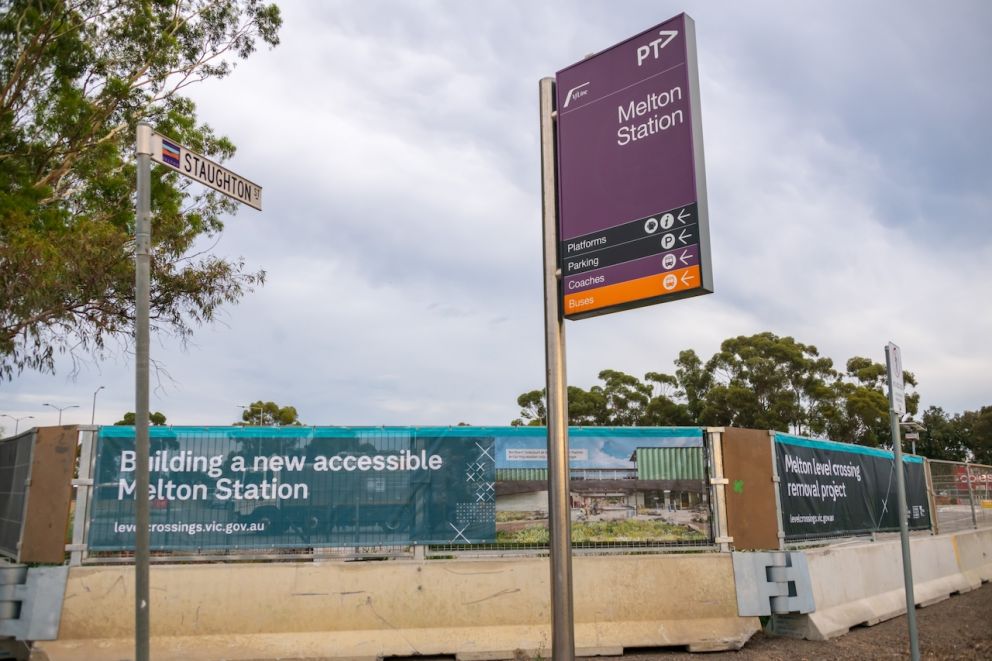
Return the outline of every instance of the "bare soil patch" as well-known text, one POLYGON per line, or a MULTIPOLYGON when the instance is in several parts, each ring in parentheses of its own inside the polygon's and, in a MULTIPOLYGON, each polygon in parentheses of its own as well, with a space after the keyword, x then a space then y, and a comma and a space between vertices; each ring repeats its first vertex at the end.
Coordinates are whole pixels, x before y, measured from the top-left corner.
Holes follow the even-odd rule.
MULTIPOLYGON (((806 641, 757 633, 740 651, 699 654, 690 654, 684 651, 660 650, 632 650, 620 657, 599 657, 619 661, 646 661, 650 660, 681 661, 713 661, 731 659, 738 661, 761 660, 766 661, 831 660, 837 659, 866 661, 877 659, 910 659, 906 616, 901 616, 870 627, 858 627, 841 637, 828 641, 806 641)), ((921 655, 925 659, 970 660, 992 660, 992 583, 986 583, 978 589, 958 595, 928 607, 916 609, 921 655)))

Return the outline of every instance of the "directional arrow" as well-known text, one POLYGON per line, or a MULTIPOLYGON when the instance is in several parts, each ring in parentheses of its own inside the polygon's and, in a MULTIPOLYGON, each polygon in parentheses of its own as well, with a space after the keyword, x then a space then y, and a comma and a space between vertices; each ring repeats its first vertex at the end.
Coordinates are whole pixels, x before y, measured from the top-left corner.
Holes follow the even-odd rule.
POLYGON ((687 242, 686 238, 691 238, 691 234, 686 235, 686 233, 685 229, 683 229, 678 238, 684 246, 687 242))
POLYGON ((688 265, 691 257, 691 254, 687 250, 683 250, 683 253, 679 256, 679 260, 685 265, 688 265))
POLYGON ((683 208, 678 214, 677 218, 684 226, 686 219, 691 217, 691 213, 687 213, 687 208, 683 208))
POLYGON ((688 286, 689 282, 694 279, 694 275, 692 275, 690 271, 686 271, 681 278, 682 284, 688 286))

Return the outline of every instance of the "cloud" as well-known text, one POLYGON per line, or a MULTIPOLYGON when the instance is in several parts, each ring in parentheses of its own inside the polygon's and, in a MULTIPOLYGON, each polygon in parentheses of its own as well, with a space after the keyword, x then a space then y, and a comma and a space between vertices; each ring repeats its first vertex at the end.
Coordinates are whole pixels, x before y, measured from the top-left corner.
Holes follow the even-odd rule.
MULTIPOLYGON (((517 416, 516 395, 544 385, 544 361, 537 80, 669 17, 653 2, 569 2, 285 2, 281 46, 255 54, 226 79, 192 88, 202 118, 240 147, 229 167, 264 185, 265 211, 243 210, 230 220, 214 251, 268 271, 267 286, 224 312, 222 323, 199 331, 186 352, 166 338, 152 347, 171 375, 156 391, 151 405, 177 423, 221 425, 240 418, 239 405, 261 398, 296 405, 304 422, 316 424, 506 424, 517 416)), ((963 1, 947 12, 917 1, 905 3, 690 3, 699 49, 715 295, 566 324, 569 383, 589 388, 600 370, 670 371, 680 349, 693 348, 705 361, 725 338, 769 330, 814 345, 839 364, 856 354, 882 361, 882 347, 889 339, 902 346, 906 368, 916 373, 924 401, 954 412, 989 404, 992 256, 991 130, 985 117, 992 95, 986 79, 992 48, 986 34, 992 5, 963 1)), ((76 422, 88 421, 90 397, 98 384, 97 420, 111 423, 133 406, 133 366, 125 355, 85 367, 76 379, 27 374, 0 389, 0 410, 49 422, 38 403, 53 399, 81 405, 76 422)))

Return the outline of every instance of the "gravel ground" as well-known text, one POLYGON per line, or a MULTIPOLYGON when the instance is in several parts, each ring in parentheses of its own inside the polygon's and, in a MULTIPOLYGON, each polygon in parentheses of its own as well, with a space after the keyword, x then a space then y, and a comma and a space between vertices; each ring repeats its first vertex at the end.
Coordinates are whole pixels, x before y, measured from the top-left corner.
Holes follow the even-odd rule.
MULTIPOLYGON (((712 661, 730 659, 737 661, 784 661, 844 659, 876 660, 910 658, 907 627, 905 615, 870 627, 858 627, 841 637, 822 642, 790 639, 758 633, 739 651, 701 654, 689 654, 683 651, 653 650, 635 650, 620 657, 598 657, 618 661, 712 661)), ((992 583, 986 583, 980 588, 916 610, 922 659, 979 660, 992 660, 992 583)))

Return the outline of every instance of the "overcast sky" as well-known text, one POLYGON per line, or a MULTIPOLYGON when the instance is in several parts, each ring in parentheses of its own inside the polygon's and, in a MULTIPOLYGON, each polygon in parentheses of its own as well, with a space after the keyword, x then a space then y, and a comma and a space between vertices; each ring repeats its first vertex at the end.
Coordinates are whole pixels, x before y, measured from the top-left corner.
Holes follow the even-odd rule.
MULTIPOLYGON (((694 348, 705 361, 725 338, 768 331, 814 345, 839 366, 856 354, 882 362, 889 339, 902 346, 904 366, 918 376, 923 406, 937 404, 954 413, 992 403, 992 4, 983 0, 947 2, 603 2, 330 0, 281 3, 284 19, 279 48, 257 52, 228 78, 191 89, 201 118, 240 147, 228 166, 264 187, 264 212, 245 208, 229 220, 215 251, 268 271, 266 287, 225 311, 221 322, 200 330, 186 350, 166 339, 153 341, 152 356, 168 373, 153 385, 152 406, 175 424, 228 424, 240 418, 239 405, 260 399, 295 405, 304 423, 323 425, 504 425, 518 415, 516 396, 544 384, 538 113, 538 80, 685 10, 696 22, 715 294, 566 324, 568 381, 588 389, 601 369, 618 369, 642 377, 647 371, 670 371, 680 349, 694 348)), ((96 388, 96 423, 112 423, 134 408, 133 360, 123 354, 70 375, 66 363, 55 376, 26 373, 0 386, 0 413, 35 417, 20 424, 55 425, 59 414, 42 403, 80 406, 64 412, 63 423, 89 423, 96 388)))

